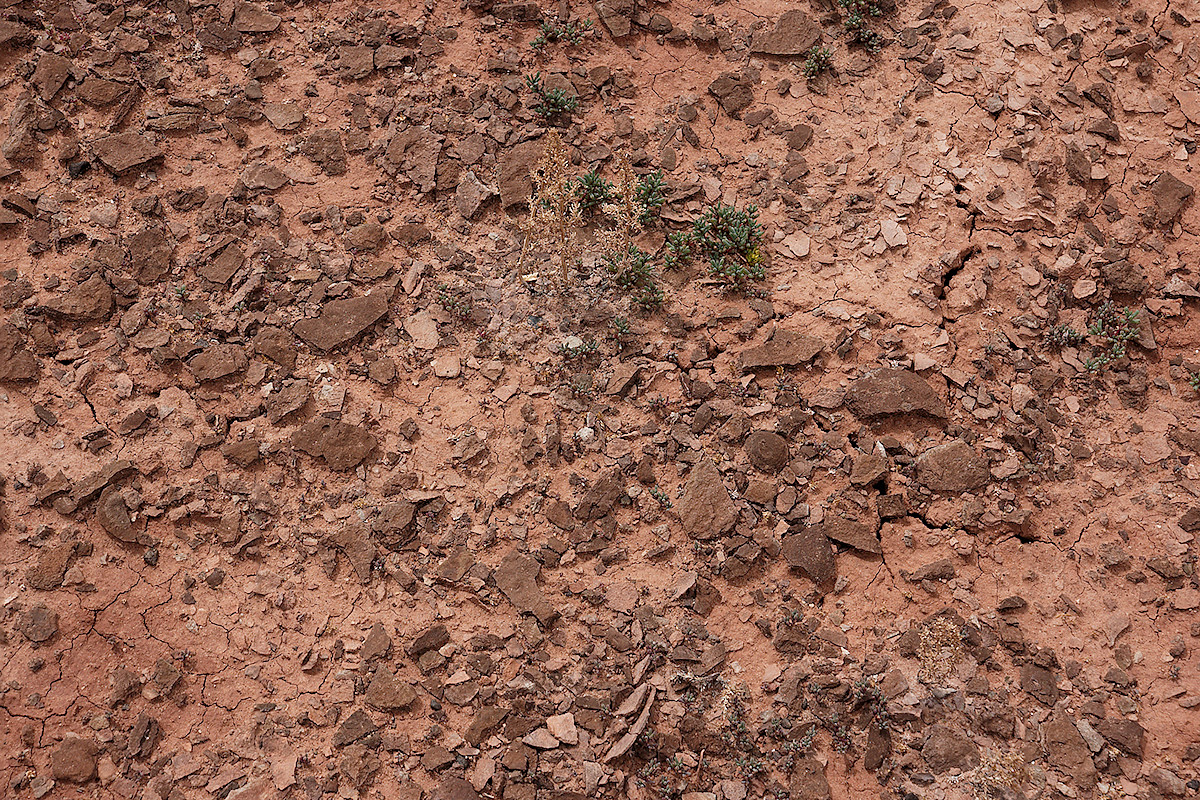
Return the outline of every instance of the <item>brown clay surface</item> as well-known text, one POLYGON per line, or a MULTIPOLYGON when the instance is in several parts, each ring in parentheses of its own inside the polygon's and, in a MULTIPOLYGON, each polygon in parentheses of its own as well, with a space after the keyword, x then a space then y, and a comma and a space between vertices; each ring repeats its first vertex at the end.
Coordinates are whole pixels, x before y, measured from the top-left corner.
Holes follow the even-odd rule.
POLYGON ((876 55, 847 40, 844 8, 831 3, 519 3, 0 2, 0 796, 18 798, 658 798, 1154 798, 1197 794, 1200 751, 1196 543, 1200 522, 1200 295, 1192 162, 1200 116, 1200 5, 1190 2, 885 3, 866 21, 884 45, 876 55), (516 226, 546 128, 523 77, 534 72, 581 103, 558 127, 576 165, 611 177, 616 155, 628 153, 640 175, 663 169, 668 204, 638 242, 654 259, 665 306, 639 311, 590 251, 561 294, 546 254, 523 252, 516 226), (759 208, 766 278, 729 293, 700 264, 663 270, 664 239, 717 202, 759 208), (1137 313, 1124 354, 1098 335, 1052 344, 1061 324, 1085 333, 1105 301, 1137 313), (581 44, 531 47, 540 20, 595 20, 581 44), (816 41, 831 50, 833 69, 806 80, 804 55, 816 41))

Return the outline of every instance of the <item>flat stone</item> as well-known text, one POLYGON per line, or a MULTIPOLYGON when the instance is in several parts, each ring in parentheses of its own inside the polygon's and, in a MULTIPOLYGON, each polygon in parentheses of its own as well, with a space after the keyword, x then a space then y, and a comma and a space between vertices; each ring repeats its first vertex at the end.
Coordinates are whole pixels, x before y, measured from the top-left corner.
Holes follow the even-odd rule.
POLYGON ((809 363, 826 348, 825 342, 818 338, 808 335, 782 329, 777 329, 766 343, 742 351, 739 358, 743 371, 784 366, 801 366, 809 363))
POLYGON ((548 717, 546 721, 546 728, 557 740, 565 744, 573 745, 578 743, 579 738, 574 715, 570 712, 548 717))
POLYGON ((837 569, 830 541, 823 531, 814 526, 809 526, 788 535, 782 541, 781 554, 789 565, 797 569, 819 587, 826 590, 831 588, 837 576, 837 569))
POLYGON ((436 322, 428 311, 421 311, 405 319, 404 324, 404 329, 413 340, 414 346, 423 350, 432 350, 436 348, 440 341, 436 322))
POLYGON ((858 551, 874 555, 882 555, 882 546, 876 532, 876 528, 860 521, 827 515, 823 521, 815 526, 826 536, 831 540, 839 543, 858 551))
POLYGON ((922 748, 922 755, 934 774, 942 774, 952 769, 967 771, 980 764, 980 752, 978 747, 968 736, 945 725, 935 724, 930 729, 922 748))
POLYGON ((338 747, 344 747, 360 740, 379 729, 362 709, 357 709, 345 720, 335 733, 333 737, 333 744, 338 747))
POLYGON ((322 307, 320 315, 316 318, 300 320, 293 327, 293 332, 310 346, 321 351, 331 350, 354 340, 388 313, 388 302, 383 292, 377 291, 358 297, 331 301, 322 307))
POLYGON ((522 742, 527 745, 536 749, 543 750, 553 749, 559 747, 561 743, 545 728, 538 728, 522 737, 522 742))
POLYGON ((109 170, 117 176, 134 169, 151 163, 161 158, 164 154, 154 143, 142 135, 130 131, 102 138, 92 143, 91 148, 97 159, 109 170))
POLYGON ((976 453, 974 449, 963 440, 959 439, 945 444, 936 446, 924 452, 916 461, 917 480, 929 490, 956 494, 974 489, 986 484, 990 477, 987 461, 976 453))
POLYGON ((802 10, 795 9, 783 13, 777 21, 773 29, 762 28, 755 32, 751 40, 750 49, 752 53, 780 56, 796 56, 805 55, 822 40, 822 27, 802 10))
POLYGON ((244 348, 238 345, 222 343, 211 346, 194 357, 188 363, 188 367, 199 382, 211 382, 244 372, 249 364, 244 348))
POLYGON ((679 515, 684 531, 694 539, 710 540, 732 530, 737 518, 737 508, 714 463, 707 457, 694 466, 685 484, 679 507, 679 515))
POLYGON ((560 615, 550 604, 537 586, 536 579, 540 570, 540 564, 533 558, 514 549, 508 553, 493 574, 496 585, 519 611, 532 614, 544 625, 551 625, 560 615))
POLYGON ((854 381, 848 389, 846 401, 851 411, 860 417, 869 418, 901 414, 922 414, 941 419, 946 416, 945 404, 935 390, 920 375, 904 369, 885 368, 874 371, 854 381))
POLYGON ((47 641, 58 632, 58 613, 40 602, 20 613, 17 620, 17 630, 29 641, 39 643, 47 641))
POLYGON ((258 34, 274 32, 279 28, 282 18, 265 10, 258 6, 247 2, 242 2, 235 7, 232 25, 234 29, 243 34, 258 34))
POLYGON ((8 322, 0 322, 0 382, 22 382, 35 380, 40 372, 36 356, 26 348, 24 338, 19 330, 8 322))
POLYGON ((94 741, 72 734, 67 734, 59 745, 51 753, 50 763, 52 779, 84 784, 96 777, 98 746, 94 741))
POLYGON ((395 711, 407 708, 415 702, 417 695, 415 688, 410 683, 398 679, 392 671, 386 666, 380 666, 372 679, 364 696, 364 702, 372 707, 382 711, 395 711))
POLYGON ((71 286, 66 293, 52 297, 44 306, 47 312, 54 316, 68 321, 81 322, 99 321, 109 318, 114 308, 114 297, 110 285, 98 274, 94 274, 82 283, 71 286))
POLYGON ((364 428, 322 417, 317 417, 297 430, 291 438, 294 447, 314 457, 323 458, 331 470, 342 471, 352 469, 364 460, 377 444, 377 438, 364 428))

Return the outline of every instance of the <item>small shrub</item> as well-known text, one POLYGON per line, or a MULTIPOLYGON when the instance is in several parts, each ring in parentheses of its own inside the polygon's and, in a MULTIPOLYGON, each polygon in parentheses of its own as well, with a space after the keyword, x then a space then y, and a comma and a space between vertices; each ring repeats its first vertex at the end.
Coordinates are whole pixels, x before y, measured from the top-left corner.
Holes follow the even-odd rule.
POLYGON ((814 78, 832 68, 832 50, 818 46, 814 46, 808 51, 806 59, 803 65, 803 71, 806 77, 810 79, 814 78))
POLYGON ((581 248, 578 239, 578 233, 583 224, 581 212, 573 190, 574 183, 569 173, 570 164, 566 149, 557 133, 552 131, 546 137, 545 149, 532 174, 534 188, 529 200, 530 213, 518 224, 524 239, 518 270, 522 267, 531 246, 545 246, 559 261, 560 290, 566 291, 570 271, 580 259, 581 248))
POLYGON ((640 221, 643 227, 650 225, 658 216, 665 201, 665 184, 662 171, 658 170, 642 178, 637 185, 636 195, 637 201, 641 208, 640 221))
POLYGON ((1188 384, 1195 392, 1200 393, 1200 372, 1195 371, 1191 371, 1187 379, 1188 384))
POLYGON ((543 49, 547 44, 560 42, 570 45, 578 45, 582 43, 586 35, 593 30, 593 22, 589 18, 578 22, 570 22, 560 23, 556 21, 543 21, 539 27, 539 34, 531 43, 532 47, 539 50, 543 49))
POLYGON ((1118 311, 1109 300, 1098 307, 1088 328, 1088 334, 1101 339, 1103 349, 1084 363, 1088 371, 1099 372, 1112 361, 1122 358, 1126 355, 1128 342, 1137 338, 1140 332, 1140 312, 1126 307, 1118 311))
POLYGON ((542 77, 540 72, 530 75, 526 75, 526 85, 537 101, 532 110, 548 122, 555 120, 572 113, 580 107, 578 98, 567 94, 563 89, 546 89, 542 82, 542 77))
POLYGON ((760 246, 764 230, 758 221, 758 208, 752 204, 741 210, 719 203, 704 212, 694 223, 691 232, 668 236, 666 265, 672 268, 685 265, 698 257, 708 257, 710 273, 732 289, 744 290, 750 282, 765 279, 765 271, 760 246))
POLYGON ((601 208, 612 199, 612 184, 600 176, 594 168, 580 177, 575 191, 581 210, 587 213, 591 213, 601 208))
POLYGON ((850 44, 861 44, 870 52, 875 53, 882 49, 883 43, 883 38, 878 32, 871 29, 868 25, 869 18, 882 16, 882 10, 870 0, 838 0, 838 4, 844 12, 843 27, 850 39, 850 44))
POLYGON ((1073 346, 1082 342, 1086 339, 1086 335, 1065 324, 1059 324, 1049 330, 1044 336, 1043 340, 1045 345, 1049 348, 1056 349, 1060 349, 1067 346, 1073 346))
POLYGON ((437 302, 445 311, 462 319, 470 318, 472 306, 469 300, 452 292, 446 283, 438 285, 438 293, 437 302))

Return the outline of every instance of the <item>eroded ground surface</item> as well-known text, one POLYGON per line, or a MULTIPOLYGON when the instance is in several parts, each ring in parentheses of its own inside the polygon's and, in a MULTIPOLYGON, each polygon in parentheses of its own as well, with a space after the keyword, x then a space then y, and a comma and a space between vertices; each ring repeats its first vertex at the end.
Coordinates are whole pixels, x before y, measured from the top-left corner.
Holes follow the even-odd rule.
POLYGON ((49 2, 3 0, 0 15, 0 302, 0 476, 0 772, 4 797, 245 798, 566 798, 1157 797, 1196 795, 1200 747, 1196 543, 1200 520, 1200 298, 1193 199, 1200 7, 1190 2, 883 3, 863 19, 884 46, 876 55, 847 39, 847 7, 766 3, 538 5, 521 3, 49 2), (635 307, 589 250, 563 295, 545 253, 525 254, 516 230, 547 128, 524 78, 537 72, 580 106, 555 122, 576 164, 608 176, 623 152, 641 175, 663 170, 668 203, 642 236, 666 300, 650 313, 635 307), (663 239, 718 202, 759 208, 766 279, 727 293, 701 263, 663 270, 663 239), (539 20, 595 22, 579 42, 532 47, 539 20), (811 47, 828 47, 833 67, 806 79, 811 47))

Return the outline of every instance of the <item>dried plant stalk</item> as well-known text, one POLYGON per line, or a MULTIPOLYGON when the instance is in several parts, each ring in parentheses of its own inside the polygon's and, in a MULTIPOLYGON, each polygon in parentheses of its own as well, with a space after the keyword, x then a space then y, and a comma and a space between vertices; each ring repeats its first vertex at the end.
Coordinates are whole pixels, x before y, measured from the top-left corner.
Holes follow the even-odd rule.
POLYGON ((566 149, 558 133, 551 130, 545 137, 545 148, 532 174, 533 191, 529 199, 529 214, 519 224, 519 229, 525 235, 521 259, 522 265, 530 247, 541 246, 556 256, 559 266, 559 288, 564 291, 568 285, 570 270, 580 259, 581 251, 578 235, 583 226, 582 214, 574 193, 574 182, 570 174, 570 164, 566 149))

